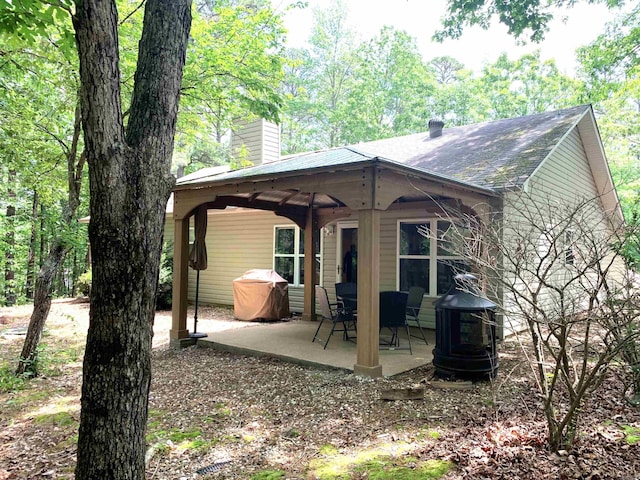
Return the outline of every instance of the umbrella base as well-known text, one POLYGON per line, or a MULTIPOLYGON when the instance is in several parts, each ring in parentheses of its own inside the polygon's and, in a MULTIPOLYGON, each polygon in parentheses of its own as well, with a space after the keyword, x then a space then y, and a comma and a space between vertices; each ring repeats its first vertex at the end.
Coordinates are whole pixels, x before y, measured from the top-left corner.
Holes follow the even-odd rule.
POLYGON ((194 333, 190 333, 189 336, 191 338, 199 339, 200 338, 204 338, 208 336, 206 333, 200 332, 192 332, 194 333))

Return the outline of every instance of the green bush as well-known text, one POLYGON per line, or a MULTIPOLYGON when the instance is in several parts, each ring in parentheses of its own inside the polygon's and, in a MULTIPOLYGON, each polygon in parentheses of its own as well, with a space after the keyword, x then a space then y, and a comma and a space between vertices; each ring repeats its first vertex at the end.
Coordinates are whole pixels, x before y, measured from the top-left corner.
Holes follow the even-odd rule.
POLYGON ((87 271, 80 275, 77 281, 77 285, 80 293, 85 296, 89 297, 91 292, 92 278, 92 272, 90 268, 87 271))
POLYGON ((166 241, 164 244, 161 259, 157 292, 156 297, 156 310, 167 310, 172 308, 172 291, 173 269, 173 241, 166 241))

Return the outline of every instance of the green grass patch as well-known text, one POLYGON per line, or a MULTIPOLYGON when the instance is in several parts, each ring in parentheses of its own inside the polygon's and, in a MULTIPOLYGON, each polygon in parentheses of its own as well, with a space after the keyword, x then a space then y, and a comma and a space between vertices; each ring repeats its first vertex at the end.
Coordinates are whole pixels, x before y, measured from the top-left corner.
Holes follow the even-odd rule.
POLYGON ((80 362, 84 351, 84 346, 80 344, 69 345, 64 348, 56 348, 55 344, 53 348, 46 343, 42 343, 38 348, 37 367, 38 374, 43 374, 51 377, 63 375, 67 366, 80 362))
POLYGON ((16 391, 12 392, 12 397, 6 400, 3 406, 3 413, 8 413, 10 409, 17 411, 26 407, 33 406, 42 402, 42 401, 51 397, 51 392, 29 388, 28 383, 25 384, 25 389, 21 391, 16 391))
POLYGON ((201 438, 197 438, 197 439, 180 442, 177 446, 178 451, 193 451, 206 452, 219 443, 218 439, 210 440, 205 440, 201 438))
POLYGON ((62 449, 73 446, 77 446, 78 438, 78 434, 75 434, 56 445, 56 448, 62 449))
POLYGON ((439 431, 430 429, 428 428, 422 428, 416 435, 416 439, 421 440, 431 439, 434 440, 439 440, 442 436, 442 435, 439 431))
POLYGON ((320 448, 319 453, 324 456, 331 456, 336 455, 338 454, 338 450, 335 446, 331 444, 326 444, 328 445, 324 445, 320 448))
POLYGON ((157 453, 163 453, 163 450, 168 451, 175 448, 179 451, 199 451, 203 452, 208 450, 220 443, 220 439, 206 439, 202 437, 202 433, 199 429, 188 430, 174 429, 168 430, 159 430, 147 433, 146 440, 149 445, 156 444, 155 448, 157 453))
POLYGON ((361 450, 354 454, 341 454, 331 445, 323 446, 320 452, 320 457, 312 460, 309 465, 309 476, 322 480, 346 480, 352 478, 354 473, 359 477, 380 480, 412 480, 440 478, 450 470, 451 463, 438 460, 421 461, 406 454, 414 447, 403 442, 395 442, 372 449, 361 450))
POLYGON ((204 417, 204 421, 208 423, 214 423, 218 422, 222 419, 230 416, 232 412, 230 408, 224 403, 221 402, 214 405, 214 412, 208 416, 204 417))
POLYGON ((283 470, 265 470, 255 474, 250 477, 250 480, 277 480, 285 478, 286 474, 283 470))
POLYGON ((192 440, 197 438, 203 435, 199 429, 189 430, 184 431, 177 429, 172 429, 168 432, 167 437, 168 439, 175 443, 179 443, 188 440, 192 440))
POLYGON ((386 455, 389 455, 392 450, 394 455, 406 453, 409 449, 409 445, 403 442, 397 442, 392 445, 385 445, 378 448, 361 450, 354 454, 341 454, 336 451, 331 453, 336 448, 331 446, 327 448, 321 457, 313 459, 309 465, 310 473, 316 478, 323 480, 340 480, 349 479, 351 471, 358 466, 386 455))
POLYGON ((34 416, 34 423, 41 425, 53 425, 59 427, 63 427, 73 425, 78 425, 78 423, 69 412, 65 411, 60 411, 52 413, 41 414, 34 416))
POLYGON ((0 367, 0 393, 10 393, 22 390, 25 388, 26 380, 25 376, 15 376, 14 371, 10 366, 5 364, 0 367))
POLYGON ((361 474, 366 474, 366 478, 370 480, 411 480, 434 479, 442 477, 450 470, 451 466, 449 462, 438 460, 428 460, 422 463, 416 459, 411 457, 399 459, 391 457, 381 457, 367 462, 354 468, 355 471, 361 474))
POLYGON ((625 440, 628 444, 633 445, 640 442, 640 428, 627 425, 623 425, 622 428, 625 435, 625 440))

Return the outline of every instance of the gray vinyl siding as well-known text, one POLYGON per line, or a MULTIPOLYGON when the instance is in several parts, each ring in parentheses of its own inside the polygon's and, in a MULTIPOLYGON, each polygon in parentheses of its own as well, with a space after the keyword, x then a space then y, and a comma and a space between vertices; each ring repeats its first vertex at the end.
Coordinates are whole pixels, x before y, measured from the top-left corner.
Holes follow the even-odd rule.
POLYGON ((557 200, 573 201, 577 198, 582 197, 592 198, 597 195, 597 191, 592 173, 577 128, 572 131, 541 166, 534 176, 529 179, 529 190, 534 199, 538 194, 543 199, 547 193, 557 200))
POLYGON ((238 129, 232 133, 232 152, 236 155, 244 145, 247 151, 247 160, 256 165, 277 160, 280 158, 280 133, 279 126, 273 123, 263 119, 258 119, 251 122, 245 123, 240 122, 238 129))
MULTIPOLYGON (((208 259, 208 268, 200 272, 199 304, 233 305, 233 281, 250 269, 273 269, 273 238, 275 225, 294 225, 290 221, 269 211, 234 209, 225 211, 209 210, 206 242, 208 259)), ((288 286, 291 311, 303 311, 303 294, 302 287, 288 286)), ((189 268, 188 298, 190 302, 195 301, 197 272, 189 268)), ((168 218, 164 233, 167 239, 173 239, 173 222, 168 218)))

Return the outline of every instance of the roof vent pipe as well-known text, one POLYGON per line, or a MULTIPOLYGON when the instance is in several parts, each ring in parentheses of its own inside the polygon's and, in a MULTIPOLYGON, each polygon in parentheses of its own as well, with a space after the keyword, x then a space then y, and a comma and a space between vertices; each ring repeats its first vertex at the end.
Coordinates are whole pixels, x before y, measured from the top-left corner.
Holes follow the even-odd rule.
POLYGON ((444 122, 440 120, 432 119, 428 121, 429 133, 430 138, 434 138, 438 137, 442 135, 442 131, 444 126, 444 122))

